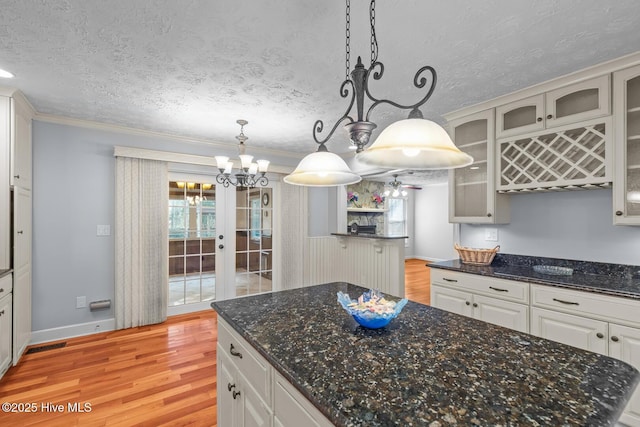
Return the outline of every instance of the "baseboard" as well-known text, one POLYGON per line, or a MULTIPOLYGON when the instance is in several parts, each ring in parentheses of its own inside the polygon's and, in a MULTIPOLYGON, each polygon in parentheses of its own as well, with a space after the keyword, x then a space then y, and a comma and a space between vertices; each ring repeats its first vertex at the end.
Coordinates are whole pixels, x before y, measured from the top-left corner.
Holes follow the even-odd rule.
POLYGON ((31 338, 29 345, 37 344, 65 339, 93 334, 103 332, 115 330, 115 318, 111 318, 103 320, 71 325, 55 328, 36 331, 32 331, 31 338))
POLYGON ((417 256, 413 255, 415 256, 406 256, 405 259, 417 259, 430 262, 435 262, 446 261, 446 259, 433 258, 421 256, 417 256))

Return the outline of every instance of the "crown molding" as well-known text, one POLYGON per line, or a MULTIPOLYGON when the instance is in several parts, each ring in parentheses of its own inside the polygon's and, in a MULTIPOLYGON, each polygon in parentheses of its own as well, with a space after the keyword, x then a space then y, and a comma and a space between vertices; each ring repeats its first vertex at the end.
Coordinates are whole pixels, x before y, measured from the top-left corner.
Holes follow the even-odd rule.
MULTIPOLYGON (((204 145, 223 148, 228 150, 237 148, 237 144, 214 141, 202 138, 189 137, 173 134, 143 129, 139 129, 121 125, 105 123, 50 114, 35 112, 33 119, 38 121, 97 130, 109 132, 113 132, 137 136, 159 138, 199 145, 204 145)), ((304 157, 307 153, 295 153, 284 151, 251 146, 251 152, 274 156, 284 157, 299 160, 304 157)))

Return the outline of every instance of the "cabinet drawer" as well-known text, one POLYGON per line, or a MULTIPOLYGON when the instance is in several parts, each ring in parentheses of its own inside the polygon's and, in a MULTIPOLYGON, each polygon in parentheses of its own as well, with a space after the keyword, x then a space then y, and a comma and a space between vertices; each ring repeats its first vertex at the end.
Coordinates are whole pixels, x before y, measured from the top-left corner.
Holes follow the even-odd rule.
POLYGON ((13 282, 12 278, 12 274, 10 273, 0 278, 0 299, 11 293, 12 289, 13 282))
POLYGON ((229 359, 236 365, 238 369, 254 387, 258 395, 269 405, 271 401, 271 371, 269 363, 260 355, 242 338, 220 317, 218 317, 218 342, 219 346, 229 359))
POLYGON ((462 289, 478 294, 489 296, 500 299, 522 303, 529 303, 529 284, 525 282, 519 282, 478 275, 462 273, 439 269, 431 268, 431 283, 437 283, 451 288, 462 289))
POLYGON ((539 285, 531 285, 531 305, 599 319, 606 321, 611 321, 625 325, 640 327, 640 301, 619 297, 615 297, 587 292, 583 292, 539 285))

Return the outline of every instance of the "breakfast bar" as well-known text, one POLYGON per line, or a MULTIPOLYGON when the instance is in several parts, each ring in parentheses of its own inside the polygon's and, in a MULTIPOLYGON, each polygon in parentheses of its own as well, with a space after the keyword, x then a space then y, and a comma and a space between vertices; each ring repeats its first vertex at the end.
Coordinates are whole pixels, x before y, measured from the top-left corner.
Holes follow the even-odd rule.
POLYGON ((283 377, 304 401, 297 406, 311 408, 322 416, 316 425, 366 426, 509 425, 540 425, 601 426, 614 425, 640 379, 637 369, 622 361, 409 301, 400 314, 386 327, 374 330, 361 327, 337 303, 337 292, 341 291, 355 298, 365 292, 365 288, 342 282, 338 282, 217 302, 211 304, 218 314, 219 328, 218 367, 238 366, 238 374, 218 375, 218 411, 231 411, 221 400, 229 398, 229 403, 258 395, 261 405, 254 405, 247 399, 245 406, 262 407, 264 417, 272 417, 285 426, 289 425, 277 389, 264 385, 268 381, 283 377), (238 358, 239 348, 256 353, 255 359, 267 363, 247 365, 249 357, 238 358), (259 372, 260 382, 244 389, 238 388, 241 381, 250 382, 251 372, 259 372), (228 344, 227 328, 240 342, 228 344))

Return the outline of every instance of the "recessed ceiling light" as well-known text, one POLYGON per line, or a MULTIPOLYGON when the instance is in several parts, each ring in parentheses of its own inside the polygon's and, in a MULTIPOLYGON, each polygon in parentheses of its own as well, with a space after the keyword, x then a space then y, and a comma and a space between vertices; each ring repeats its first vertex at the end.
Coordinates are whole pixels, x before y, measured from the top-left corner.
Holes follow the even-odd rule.
POLYGON ((0 77, 3 78, 13 78, 14 76, 12 73, 2 69, 0 69, 0 77))

